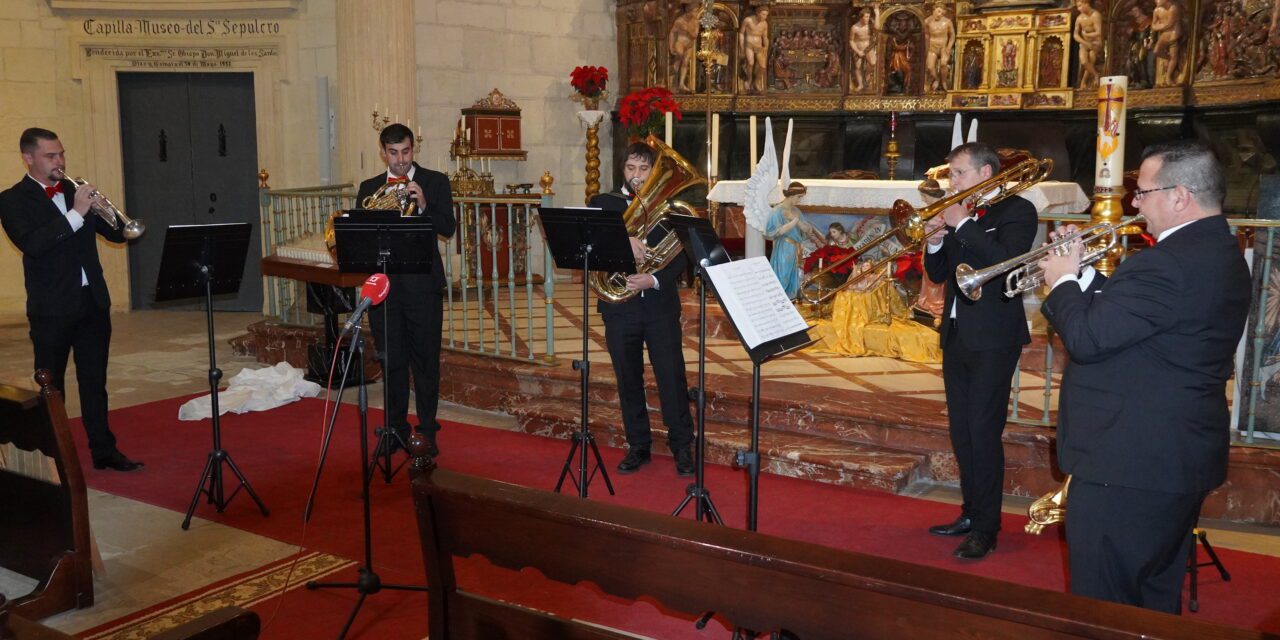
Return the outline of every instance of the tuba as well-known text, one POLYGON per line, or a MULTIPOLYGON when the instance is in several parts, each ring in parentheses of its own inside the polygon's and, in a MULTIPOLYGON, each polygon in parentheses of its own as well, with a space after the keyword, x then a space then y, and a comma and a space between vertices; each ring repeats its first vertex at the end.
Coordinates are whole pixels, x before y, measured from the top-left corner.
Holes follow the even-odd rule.
MULTIPOLYGON (((117 207, 104 195, 95 190, 90 194, 93 199, 101 198, 101 203, 94 203, 91 207, 92 211, 105 221, 114 230, 119 230, 123 224, 123 234, 126 239, 135 239, 141 236, 146 230, 145 225, 139 220, 131 219, 121 210, 117 207)), ((64 169, 54 169, 64 179, 69 180, 78 188, 88 182, 82 178, 68 176, 64 169)))
MULTIPOLYGON (((651 133, 644 142, 656 151, 656 157, 652 171, 622 216, 629 235, 645 240, 652 229, 666 221, 666 217, 672 210, 683 215, 698 216, 697 211, 688 203, 673 199, 675 195, 693 186, 703 185, 707 182, 690 163, 651 133)), ((610 273, 590 272, 588 282, 598 297, 605 302, 620 303, 630 299, 638 292, 626 289, 626 274, 618 272, 610 273)), ((656 246, 648 247, 643 262, 637 264, 637 273, 652 274, 669 264, 682 250, 677 234, 670 230, 656 246)))
POLYGON ((1052 171, 1053 159, 1029 159, 1000 172, 970 188, 951 195, 919 209, 904 200, 895 201, 889 214, 893 226, 889 231, 873 239, 857 250, 831 263, 824 268, 807 276, 801 283, 797 300, 814 305, 826 304, 840 291, 877 274, 885 267, 910 251, 916 250, 933 234, 925 230, 925 223, 951 206, 961 203, 970 203, 975 207, 986 207, 1022 192, 1044 180, 1052 171), (873 248, 896 237, 905 247, 884 257, 862 273, 850 276, 844 283, 830 288, 821 286, 824 277, 852 260, 856 260, 873 248))
POLYGON ((1065 522, 1068 491, 1072 476, 1068 475, 1060 487, 1054 492, 1047 494, 1036 500, 1029 506, 1028 511, 1029 522, 1023 527, 1026 533, 1034 535, 1040 534, 1045 526, 1065 522))

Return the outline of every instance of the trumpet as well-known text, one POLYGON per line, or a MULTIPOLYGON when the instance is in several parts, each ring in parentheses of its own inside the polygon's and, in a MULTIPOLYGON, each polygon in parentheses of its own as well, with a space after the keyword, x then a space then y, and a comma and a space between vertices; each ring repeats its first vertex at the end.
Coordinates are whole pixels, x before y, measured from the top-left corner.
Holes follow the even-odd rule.
MULTIPOLYGON (((123 234, 126 239, 135 239, 142 235, 146 229, 145 225, 139 220, 129 218, 124 212, 117 207, 104 195, 94 189, 89 196, 95 201, 91 206, 91 210, 101 218, 114 230, 119 230, 123 224, 123 234)), ((88 182, 82 178, 68 176, 64 169, 55 169, 56 178, 69 180, 78 188, 88 182)))
POLYGON ((1078 241, 1087 247, 1080 260, 1080 266, 1090 265, 1106 256, 1119 242, 1119 228, 1144 220, 1142 215, 1137 215, 1117 225, 1109 223, 1098 223, 1059 238, 1053 242, 1018 256, 982 269, 975 269, 966 264, 959 265, 956 269, 956 279, 959 290, 971 300, 976 301, 980 299, 983 285, 1004 273, 1006 279, 1004 295, 1011 298, 1037 288, 1045 283, 1044 272, 1038 263, 1048 255, 1063 255, 1068 251, 1071 244, 1078 241))

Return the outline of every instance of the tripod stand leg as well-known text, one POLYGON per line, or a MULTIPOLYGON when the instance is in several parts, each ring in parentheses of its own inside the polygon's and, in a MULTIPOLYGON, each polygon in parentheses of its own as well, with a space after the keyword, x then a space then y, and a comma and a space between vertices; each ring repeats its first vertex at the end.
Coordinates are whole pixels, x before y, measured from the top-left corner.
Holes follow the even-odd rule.
POLYGON ((608 491, 610 495, 615 495, 615 491, 612 484, 595 440, 593 434, 587 432, 586 437, 589 443, 595 459, 596 467, 600 472, 601 476, 605 483, 608 491))
POLYGON ((228 452, 225 457, 225 461, 239 482, 257 505, 264 516, 269 516, 269 511, 263 502, 254 490, 249 482, 234 462, 228 452))
POLYGON ((339 640, 345 638, 348 632, 360 610, 367 595, 366 593, 360 592, 357 602, 350 614, 339 635, 339 640))
POLYGON ((1207 539, 1207 533, 1203 531, 1199 531, 1197 536, 1200 542, 1209 556, 1213 565, 1216 567, 1224 581, 1231 581, 1230 575, 1212 547, 1207 539))
POLYGON ((576 433, 571 437, 572 441, 571 447, 565 461, 564 466, 555 487, 554 491, 558 493, 561 489, 565 478, 570 475, 573 461, 576 452, 581 443, 581 433, 576 433))
POLYGON ((215 452, 210 452, 207 458, 207 462, 203 469, 195 492, 193 496, 183 522, 181 526, 183 530, 188 530, 195 509, 201 494, 206 492, 205 487, 206 480, 211 478, 210 473, 215 461, 215 452))

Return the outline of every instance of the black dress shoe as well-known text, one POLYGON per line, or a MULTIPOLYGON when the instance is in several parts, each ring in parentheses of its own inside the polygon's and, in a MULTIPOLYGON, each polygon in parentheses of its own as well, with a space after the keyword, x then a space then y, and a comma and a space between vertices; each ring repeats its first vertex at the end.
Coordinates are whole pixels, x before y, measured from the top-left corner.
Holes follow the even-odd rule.
POLYGON ((695 464, 693 458, 692 447, 685 447, 673 450, 673 454, 677 474, 682 477, 688 477, 695 475, 695 464))
POLYGON ((437 442, 436 431, 427 431, 419 428, 417 431, 425 437, 427 444, 426 451, 426 455, 433 458, 439 456, 440 452, 437 442))
POLYGON ((142 469, 145 465, 140 462, 131 460, 117 450, 105 456, 101 457, 94 457, 93 462, 94 468, 100 470, 108 469, 125 472, 134 471, 142 469))
POLYGON ((983 558, 989 553, 996 549, 997 534, 977 531, 971 531, 953 553, 956 558, 974 560, 983 558))
POLYGON ((621 474, 628 474, 633 473, 638 470, 641 466, 649 463, 651 459, 649 448, 634 447, 629 450, 627 454, 617 466, 617 471, 621 474))
POLYGON ((937 525, 929 527, 929 533, 936 535, 951 536, 965 535, 972 531, 972 524, 971 519, 962 515, 950 523, 937 525))

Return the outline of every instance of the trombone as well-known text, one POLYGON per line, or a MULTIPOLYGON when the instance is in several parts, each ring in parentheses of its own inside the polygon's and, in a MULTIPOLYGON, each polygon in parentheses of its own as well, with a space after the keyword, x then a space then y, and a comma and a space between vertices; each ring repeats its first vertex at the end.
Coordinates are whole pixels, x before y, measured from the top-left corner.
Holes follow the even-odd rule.
POLYGON ((1006 274, 1004 295, 1011 298, 1037 288, 1045 283, 1044 272, 1038 263, 1048 255, 1064 255, 1073 242, 1081 242, 1087 247, 1080 259, 1080 267, 1090 265, 1104 257, 1118 245, 1120 235, 1119 228, 1144 220, 1143 215, 1137 215, 1117 225, 1104 222, 1095 224, 1062 237, 1039 248, 982 269, 975 269, 966 264, 959 265, 956 269, 956 279, 959 290, 971 300, 976 301, 980 299, 983 285, 1002 274, 1006 274))
POLYGON ((935 233, 925 231, 925 222, 955 204, 971 202, 974 207, 986 207, 1022 192, 1047 178, 1053 168, 1053 159, 1028 159, 993 176, 974 186, 946 197, 918 210, 903 199, 895 201, 889 214, 893 226, 890 230, 850 253, 809 275, 802 281, 797 299, 814 305, 828 303, 837 293, 878 273, 886 266, 920 245, 935 233), (849 277, 845 282, 825 290, 819 285, 834 271, 852 260, 856 260, 874 248, 895 236, 906 246, 881 259, 861 273, 849 277))
MULTIPOLYGON (((135 239, 143 234, 147 227, 139 220, 131 219, 105 196, 95 189, 89 196, 95 201, 91 206, 91 210, 106 222, 114 230, 120 230, 123 223, 123 234, 126 239, 135 239), (100 197, 101 203, 97 202, 100 197)), ((88 182, 82 178, 68 176, 64 169, 55 169, 56 174, 61 175, 60 179, 66 179, 73 183, 77 188, 88 182)))

